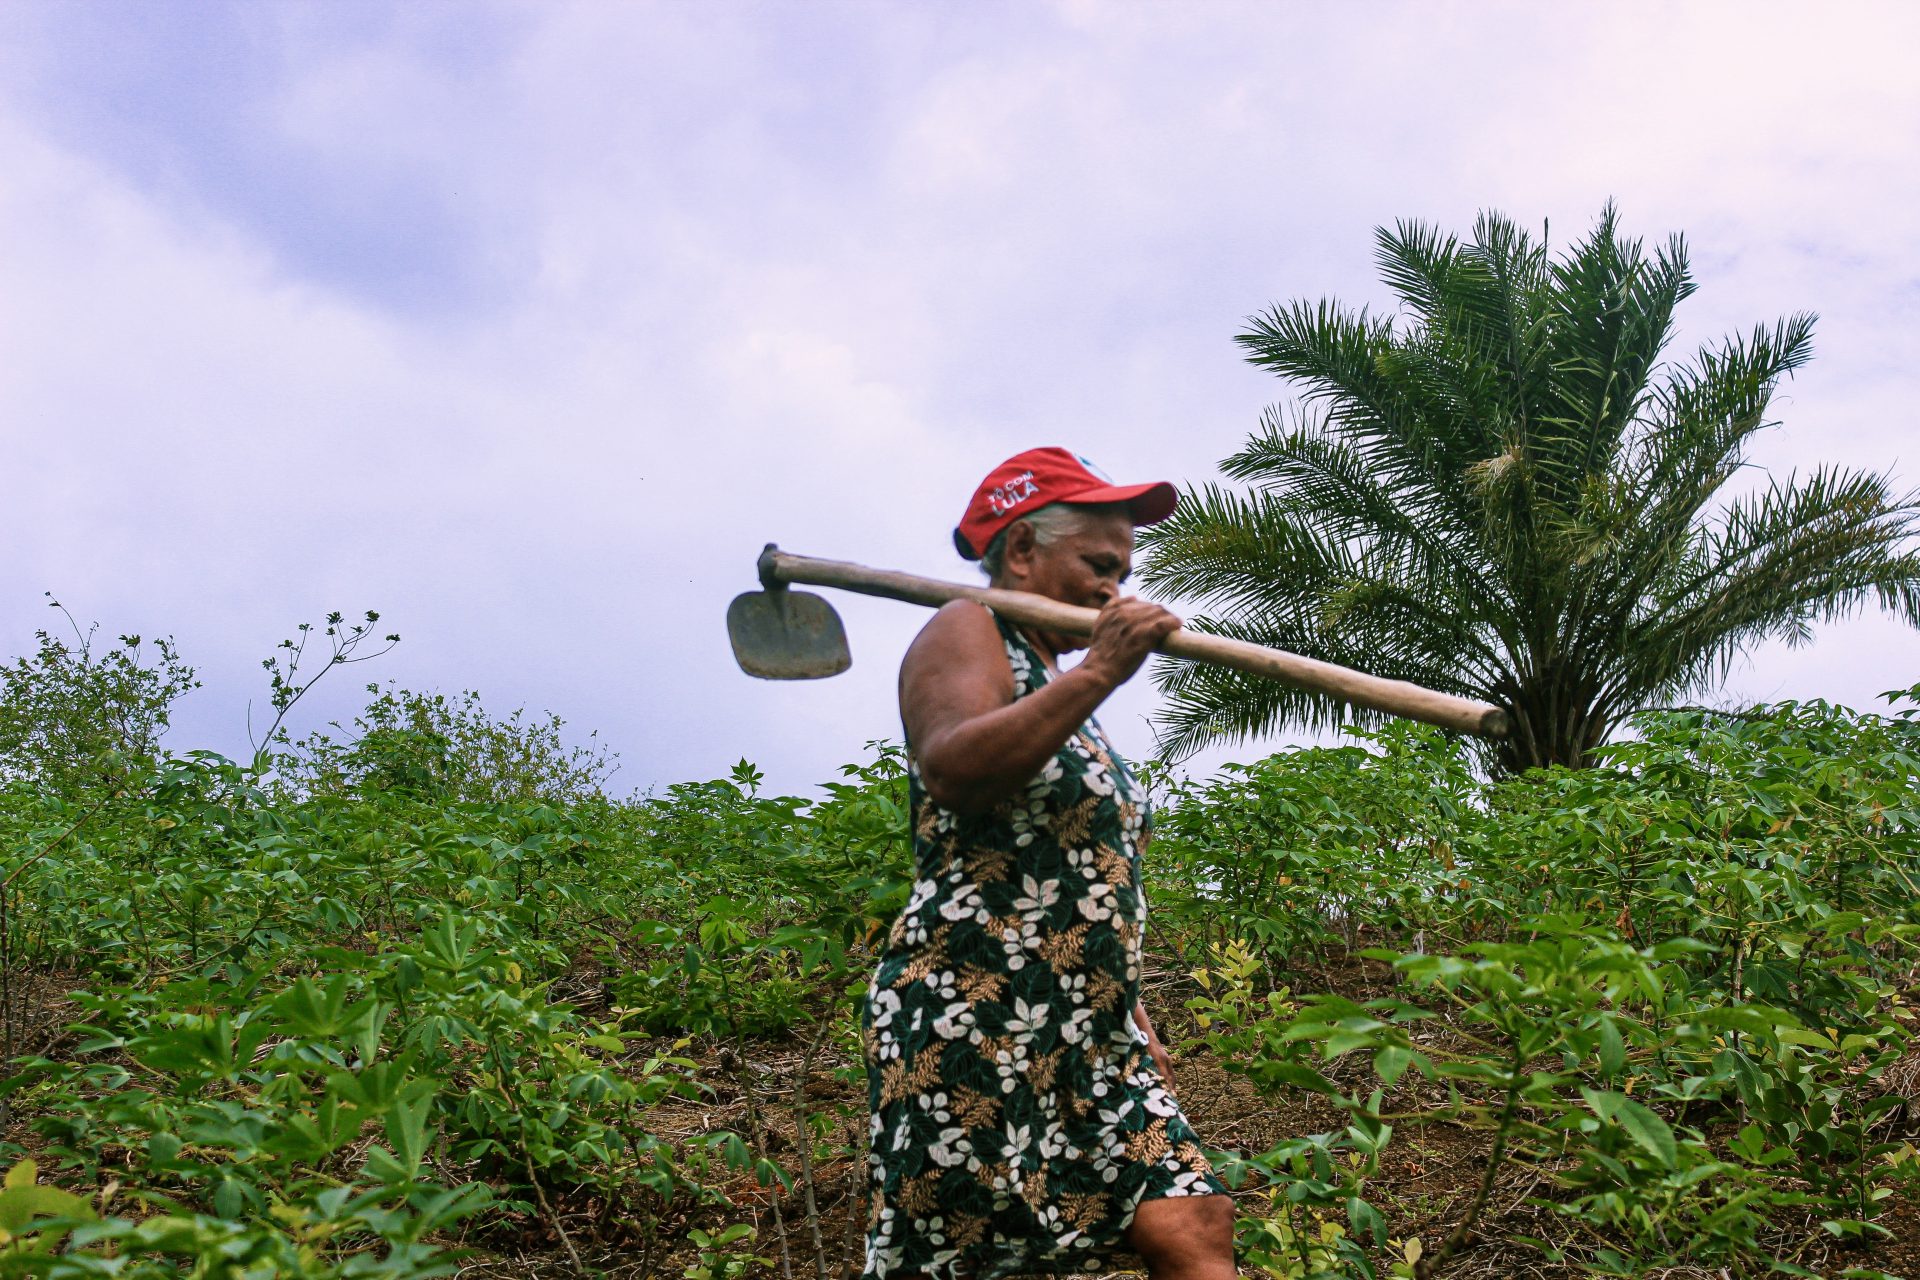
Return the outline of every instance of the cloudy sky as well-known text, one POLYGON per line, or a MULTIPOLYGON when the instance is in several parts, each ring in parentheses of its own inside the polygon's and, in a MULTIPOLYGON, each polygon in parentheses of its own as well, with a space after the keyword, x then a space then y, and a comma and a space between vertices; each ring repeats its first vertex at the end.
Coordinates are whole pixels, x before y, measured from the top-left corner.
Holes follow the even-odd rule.
MULTIPOLYGON (((174 633, 207 682, 184 706, 172 744, 244 751, 246 703, 265 694, 259 660, 299 619, 378 608, 406 640, 383 660, 345 675, 297 729, 350 710, 364 678, 483 692, 490 706, 550 708, 619 750, 628 787, 715 775, 747 755, 784 788, 806 787, 897 728, 891 682, 920 614, 907 606, 843 598, 856 667, 831 683, 769 686, 733 668, 721 618, 762 544, 960 577, 948 534, 974 481, 1001 457, 1037 443, 1071 444, 1119 477, 1204 481, 1287 388, 1242 363, 1231 338, 1249 313, 1303 295, 1379 305, 1369 229, 1408 216, 1463 230, 1484 206, 1571 239, 1614 197, 1632 234, 1688 233, 1700 282, 1675 351, 1798 308, 1821 313, 1816 363, 1788 387, 1752 461, 1776 472, 1841 461, 1920 484, 1920 171, 1920 7, 1887 5, 900 3, 10 3, 0 7, 0 434, 5 442, 0 653, 26 652, 49 589, 106 632, 174 633)), ((1870 699, 1920 676, 1920 637, 1872 614, 1737 668, 1726 697, 1870 699)), ((1153 691, 1140 681, 1104 717, 1124 749, 1146 750, 1153 691)))

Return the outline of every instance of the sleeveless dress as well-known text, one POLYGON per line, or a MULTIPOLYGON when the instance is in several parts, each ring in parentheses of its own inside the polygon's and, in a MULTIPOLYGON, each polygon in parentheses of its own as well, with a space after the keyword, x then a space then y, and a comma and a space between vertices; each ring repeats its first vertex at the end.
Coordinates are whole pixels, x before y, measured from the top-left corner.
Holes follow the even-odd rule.
MULTIPOLYGON (((1132 1017, 1140 990, 1145 908, 1138 858, 1148 835, 1147 797, 1092 718, 1020 793, 984 814, 958 815, 929 801, 909 742, 916 882, 870 984, 862 1018, 869 1081, 871 1202, 864 1277, 926 1273, 941 1280, 995 1280, 1006 1275, 1112 1270, 1132 1256, 1123 1239, 1140 1202, 1158 1197, 1223 1193, 1132 1017)), ((1037 651, 1008 622, 997 618, 1019 698, 1045 685, 1050 677, 1037 651)))

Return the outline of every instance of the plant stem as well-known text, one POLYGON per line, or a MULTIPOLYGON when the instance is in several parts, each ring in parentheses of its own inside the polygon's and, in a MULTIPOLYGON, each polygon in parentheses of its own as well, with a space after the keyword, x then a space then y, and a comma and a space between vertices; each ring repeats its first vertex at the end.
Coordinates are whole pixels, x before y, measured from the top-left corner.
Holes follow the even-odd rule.
POLYGON ((530 1157, 523 1148, 522 1155, 528 1177, 543 1212, 556 1231, 568 1255, 574 1275, 582 1277, 588 1275, 584 1265, 559 1216, 554 1210, 545 1193, 530 1157))
POLYGON ((794 1119, 796 1127, 796 1145, 800 1166, 806 1220, 813 1249, 818 1280, 827 1280, 829 1274, 817 1208, 812 1159, 812 1135, 807 1120, 806 1093, 814 1059, 833 1025, 829 1018, 823 1018, 819 1031, 804 1051, 794 1093, 794 1119))
POLYGON ((1434 1254, 1422 1257, 1414 1266, 1415 1280, 1429 1280, 1438 1273, 1452 1256, 1471 1241, 1474 1228, 1488 1200, 1505 1154, 1510 1127, 1517 1112, 1524 1066, 1517 1048, 1509 1066, 1509 1084, 1496 1127, 1493 1145, 1488 1157, 1486 1169, 1467 1212, 1434 1254))

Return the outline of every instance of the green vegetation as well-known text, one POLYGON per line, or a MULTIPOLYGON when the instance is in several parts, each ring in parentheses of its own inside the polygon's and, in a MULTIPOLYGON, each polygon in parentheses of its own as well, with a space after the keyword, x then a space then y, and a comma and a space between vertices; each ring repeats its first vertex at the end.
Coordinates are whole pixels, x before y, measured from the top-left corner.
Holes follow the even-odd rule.
MULTIPOLYGON (((812 800, 765 795, 755 770, 624 800, 603 793, 610 761, 567 746, 559 724, 376 686, 357 725, 299 740, 277 731, 251 764, 159 749, 155 732, 192 673, 130 640, 102 655, 49 641, 9 669, 0 699, 0 1017, 8 1075, 0 1131, 0 1276, 421 1276, 452 1273, 827 1277, 858 1256, 866 1117, 851 999, 909 886, 902 759, 883 744, 812 800)), ((1444 735, 1395 725, 1337 749, 1297 750, 1191 782, 1160 772, 1149 1004, 1176 1052, 1186 1104, 1238 1194, 1244 1264, 1265 1275, 1641 1275, 1683 1265, 1734 1276, 1892 1272, 1920 1175, 1909 1115, 1920 1059, 1909 1047, 1920 893, 1920 688, 1885 715, 1809 703, 1740 714, 1650 713, 1582 770, 1551 769, 1488 784, 1444 735)), ((292 663, 275 671, 278 712, 306 689, 292 663)), ((350 662, 354 631, 334 621, 334 658, 350 662)))
MULTIPOLYGON (((1499 771, 1588 763, 1627 715, 1706 686, 1749 646, 1766 639, 1806 640, 1812 625, 1876 603, 1920 625, 1920 494, 1896 495, 1887 476, 1827 468, 1727 494, 1778 385, 1810 359, 1813 317, 1803 313, 1702 350, 1688 363, 1662 364, 1678 304, 1696 288, 1679 236, 1651 255, 1620 235, 1610 206, 1590 235, 1557 258, 1507 219, 1484 214, 1466 244, 1420 223, 1377 231, 1377 264, 1401 311, 1382 318, 1326 301, 1274 307, 1240 336, 1250 361, 1298 384, 1303 406, 1292 420, 1276 411, 1222 469, 1251 492, 1210 487, 1186 495, 1172 520, 1142 532, 1144 581, 1215 614, 1192 625, 1509 707, 1515 732, 1488 760, 1499 771)), ((1331 726, 1347 715, 1338 702, 1222 668, 1164 663, 1157 675, 1170 700, 1164 748, 1176 757, 1221 734, 1240 739, 1285 725, 1331 726)))
POLYGON ((1920 721, 1911 708, 1891 720, 1815 704, 1739 716, 1663 712, 1638 718, 1639 740, 1602 749, 1593 769, 1540 771, 1488 787, 1471 781, 1457 752, 1430 732, 1391 728, 1361 747, 1286 753, 1180 794, 1158 849, 1180 893, 1171 940, 1203 989, 1191 1006, 1224 1064, 1276 1098, 1305 1090, 1330 1104, 1328 1131, 1249 1158, 1244 1167, 1283 1186, 1282 1233, 1299 1247, 1277 1274, 1368 1268, 1368 1256, 1398 1234, 1417 1275, 1433 1274, 1481 1234, 1496 1189, 1518 1182, 1513 1210, 1536 1209, 1522 1243, 1577 1272, 1626 1276, 1681 1265, 1825 1275, 1848 1264, 1820 1238, 1861 1242, 1886 1232, 1875 1220, 1908 1180, 1907 1122, 1920 816, 1920 721), (1371 1203, 1385 1150, 1462 1129, 1482 1135, 1474 1175, 1410 1245, 1403 1207, 1371 1203), (1326 977, 1358 956, 1369 962, 1361 993, 1326 977))

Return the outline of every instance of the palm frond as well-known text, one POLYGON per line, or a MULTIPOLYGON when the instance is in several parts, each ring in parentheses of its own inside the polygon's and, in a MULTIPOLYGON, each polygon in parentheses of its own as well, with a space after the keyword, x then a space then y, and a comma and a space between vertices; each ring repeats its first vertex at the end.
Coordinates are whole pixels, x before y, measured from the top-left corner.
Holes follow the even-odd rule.
POLYGON ((1401 483, 1443 487, 1457 473, 1456 452, 1472 459, 1485 451, 1448 434, 1422 427, 1432 416, 1424 412, 1416 386, 1389 366, 1404 343, 1397 343, 1392 324, 1324 302, 1277 307, 1249 322, 1249 330, 1236 338, 1249 351, 1248 360, 1301 384, 1301 400, 1324 411, 1329 430, 1369 450, 1376 468, 1389 472, 1401 483))
POLYGON ((1650 374, 1671 336, 1673 309, 1694 290, 1683 241, 1676 237, 1651 262, 1638 242, 1618 239, 1615 210, 1609 205, 1590 237, 1552 266, 1552 321, 1545 335, 1553 374, 1552 389, 1526 442, 1543 476, 1542 500, 1562 509, 1571 508, 1590 476, 1610 466, 1641 409, 1650 374))
POLYGON ((1733 337, 1716 349, 1703 349, 1693 363, 1674 371, 1653 399, 1658 412, 1642 422, 1632 449, 1620 460, 1618 469, 1627 498, 1619 528, 1622 536, 1614 552, 1593 567, 1589 597, 1581 612, 1583 626, 1572 641, 1603 645, 1615 642, 1647 596, 1673 597, 1695 554, 1692 546, 1704 511, 1742 464, 1746 439, 1767 425, 1765 414, 1775 387, 1810 358, 1813 315, 1801 312, 1769 328, 1757 325, 1749 338, 1733 337))
POLYGON ((1872 601, 1913 625, 1920 625, 1920 552, 1911 545, 1920 528, 1920 494, 1892 495, 1884 476, 1822 467, 1801 483, 1791 477, 1730 506, 1720 527, 1701 530, 1691 562, 1698 568, 1668 599, 1651 601, 1626 636, 1635 660, 1623 692, 1650 695, 1685 690, 1725 669, 1738 653, 1757 641, 1777 637, 1796 644, 1810 638, 1812 624, 1845 617, 1872 601))

